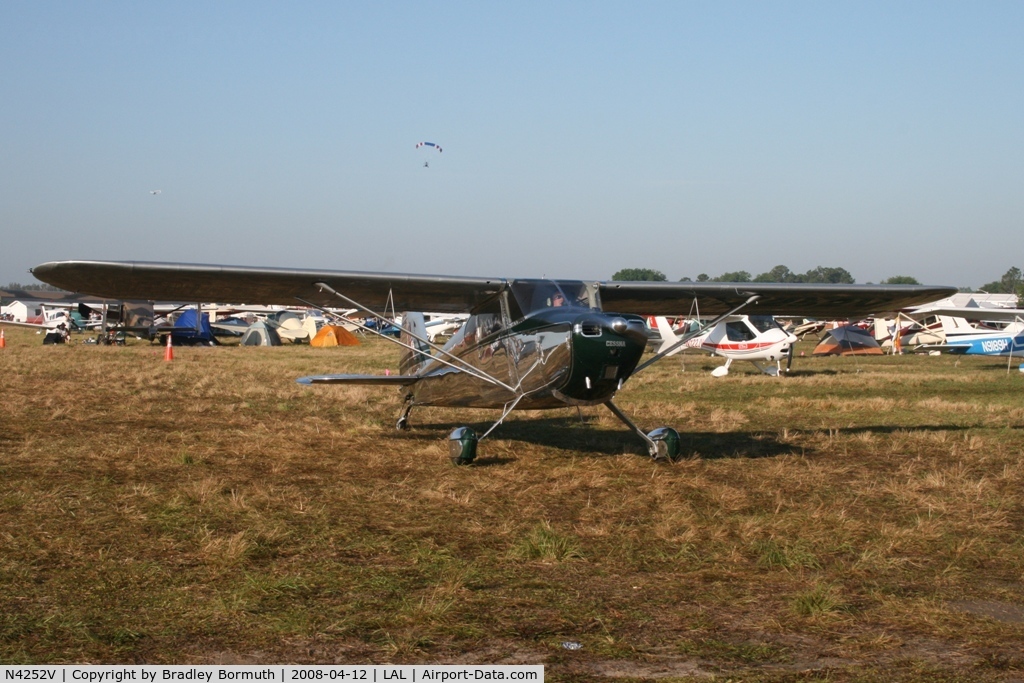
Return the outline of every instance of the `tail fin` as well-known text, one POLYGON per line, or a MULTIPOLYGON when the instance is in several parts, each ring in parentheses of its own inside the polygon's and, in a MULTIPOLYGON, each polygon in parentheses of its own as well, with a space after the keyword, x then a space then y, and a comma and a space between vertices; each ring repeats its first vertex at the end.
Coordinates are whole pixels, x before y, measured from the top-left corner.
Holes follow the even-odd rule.
MULTIPOLYGON (((662 316, 658 316, 654 318, 662 341, 657 353, 661 353, 677 343, 679 340, 675 332, 669 324, 666 317, 662 316)), ((668 355, 673 355, 682 349, 677 350, 668 355)))
POLYGON ((965 319, 957 317, 938 315, 939 319, 942 325, 943 330, 946 334, 953 333, 970 333, 976 331, 965 319))
POLYGON ((399 370, 401 375, 417 375, 424 365, 430 358, 430 347, 421 339, 427 339, 426 323, 422 312, 405 312, 402 316, 402 332, 400 338, 401 342, 409 347, 405 349, 399 363, 399 370))
POLYGON ((894 337, 899 329, 900 320, 898 318, 894 324, 894 328, 891 330, 886 319, 877 316, 874 320, 874 327, 873 331, 875 340, 881 344, 881 343, 894 337))

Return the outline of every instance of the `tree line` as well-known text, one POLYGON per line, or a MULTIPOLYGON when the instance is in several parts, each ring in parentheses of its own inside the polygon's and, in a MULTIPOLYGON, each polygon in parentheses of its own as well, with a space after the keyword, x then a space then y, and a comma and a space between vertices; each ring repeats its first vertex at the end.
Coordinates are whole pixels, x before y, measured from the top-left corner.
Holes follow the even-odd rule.
MULTIPOLYGON (((747 271, 726 272, 716 277, 701 273, 694 279, 687 277, 680 278, 680 282, 752 282, 775 283, 809 283, 856 284, 853 276, 845 268, 819 266, 804 273, 796 273, 784 265, 779 265, 766 272, 753 276, 747 271)), ((1012 267, 1000 279, 984 285, 977 290, 989 293, 1001 293, 1016 294, 1020 297, 1024 297, 1024 277, 1020 268, 1012 267)), ((616 281, 668 281, 667 276, 659 270, 644 268, 627 268, 618 271, 611 278, 616 281)), ((915 277, 904 275, 896 275, 884 280, 879 284, 921 284, 915 277)))
MULTIPOLYGON (((764 273, 754 276, 743 270, 724 273, 714 278, 705 273, 698 274, 696 278, 684 277, 679 280, 682 282, 760 282, 783 283, 818 283, 855 284, 853 276, 845 268, 819 266, 804 273, 796 273, 786 266, 779 265, 764 273)), ((627 268, 617 272, 612 276, 612 280, 623 281, 667 281, 665 274, 657 270, 642 268, 627 268)), ((898 280, 902 283, 918 284, 915 279, 905 276, 897 276, 889 280, 898 280)))
POLYGON ((36 283, 24 284, 13 282, 11 282, 1 289, 10 290, 39 291, 45 291, 58 292, 63 290, 45 283, 36 283))
POLYGON ((1024 297, 1024 277, 1020 268, 1012 267, 999 280, 986 284, 978 289, 990 293, 998 293, 1015 294, 1020 298, 1024 297))

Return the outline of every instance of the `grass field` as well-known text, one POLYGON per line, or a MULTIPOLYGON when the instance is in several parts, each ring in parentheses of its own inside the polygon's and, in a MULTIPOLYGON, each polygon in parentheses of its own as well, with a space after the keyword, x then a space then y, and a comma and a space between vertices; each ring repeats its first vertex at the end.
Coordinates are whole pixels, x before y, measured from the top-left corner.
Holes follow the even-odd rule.
POLYGON ((616 402, 646 430, 667 424, 680 430, 687 460, 658 465, 609 412, 596 409, 517 413, 481 445, 478 464, 457 469, 447 462, 447 433, 457 425, 486 429, 497 412, 414 409, 409 433, 393 431, 399 406, 395 390, 299 386, 293 378, 310 373, 395 371, 398 351, 372 339, 359 348, 180 348, 167 364, 159 347, 44 347, 29 330, 10 329, 0 355, 0 663, 545 663, 548 681, 710 677, 721 681, 1022 680, 1024 667, 1024 376, 1001 359, 934 357, 796 359, 793 375, 778 380, 752 374, 738 363, 727 379, 708 376, 719 361, 696 356, 666 361, 628 383, 616 402))

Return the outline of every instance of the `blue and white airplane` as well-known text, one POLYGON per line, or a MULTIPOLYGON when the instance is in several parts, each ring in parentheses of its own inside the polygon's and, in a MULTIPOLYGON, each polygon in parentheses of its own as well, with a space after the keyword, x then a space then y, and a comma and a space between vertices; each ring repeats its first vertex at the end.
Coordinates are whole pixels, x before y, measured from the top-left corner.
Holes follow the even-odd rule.
POLYGON ((940 308, 927 311, 943 320, 946 336, 945 344, 926 344, 915 349, 920 351, 933 350, 956 354, 1011 356, 1024 356, 1024 310, 1018 309, 940 308), (965 319, 984 320, 990 322, 1008 322, 1002 329, 989 329, 985 330, 969 327, 964 324, 965 319), (946 323, 950 316, 959 324, 953 325, 946 323))
POLYGON ((953 343, 948 343, 942 348, 950 353, 976 355, 1024 356, 1024 323, 1016 323, 1000 331, 961 336, 953 343))

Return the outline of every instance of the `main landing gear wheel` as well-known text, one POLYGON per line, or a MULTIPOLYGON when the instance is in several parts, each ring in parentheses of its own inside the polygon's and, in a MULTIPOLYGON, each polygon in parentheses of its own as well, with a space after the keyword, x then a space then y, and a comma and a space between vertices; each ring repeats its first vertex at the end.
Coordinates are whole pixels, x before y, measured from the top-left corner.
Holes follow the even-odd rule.
POLYGON ((674 462, 679 459, 680 453, 680 438, 677 431, 669 427, 661 427, 649 433, 647 436, 653 443, 649 448, 650 456, 657 461, 669 461, 674 462))
POLYGON ((450 459, 454 465, 466 465, 471 463, 475 459, 478 440, 476 433, 468 427, 461 427, 454 430, 449 436, 449 455, 450 459))

